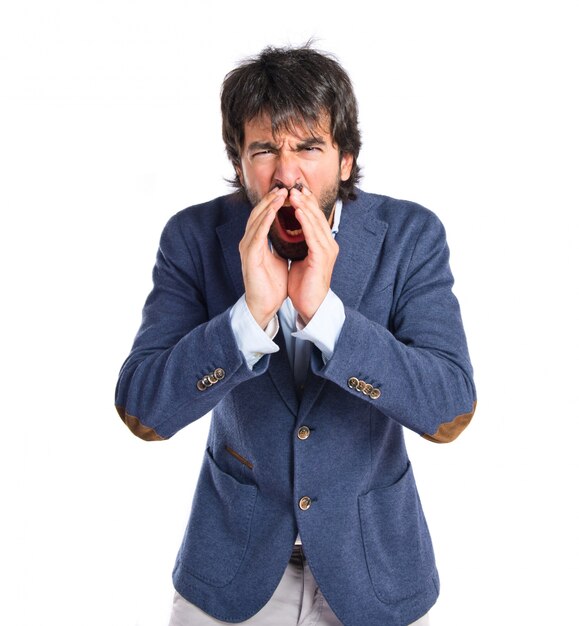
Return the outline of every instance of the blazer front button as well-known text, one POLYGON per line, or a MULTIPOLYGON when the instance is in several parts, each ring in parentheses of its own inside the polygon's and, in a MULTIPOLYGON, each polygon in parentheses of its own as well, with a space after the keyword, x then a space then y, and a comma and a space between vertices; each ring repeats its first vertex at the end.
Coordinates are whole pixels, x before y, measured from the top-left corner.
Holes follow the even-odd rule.
POLYGON ((312 501, 310 497, 306 496, 305 496, 300 499, 299 503, 299 507, 302 511, 306 511, 307 510, 311 507, 312 501))
POLYGON ((311 433, 310 428, 306 426, 303 426, 299 428, 297 435, 300 440, 305 440, 309 437, 311 433))

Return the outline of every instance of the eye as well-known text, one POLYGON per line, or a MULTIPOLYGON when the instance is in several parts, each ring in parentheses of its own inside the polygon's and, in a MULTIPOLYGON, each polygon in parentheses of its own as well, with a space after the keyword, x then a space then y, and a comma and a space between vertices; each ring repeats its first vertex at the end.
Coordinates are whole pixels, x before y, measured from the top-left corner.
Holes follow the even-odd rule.
POLYGON ((269 157, 274 154, 273 150, 267 149, 262 149, 264 150, 259 150, 252 153, 251 156, 253 158, 265 158, 269 157))
POLYGON ((300 148, 299 152, 304 159, 311 160, 316 160, 321 157, 324 151, 321 146, 317 145, 307 145, 300 148))

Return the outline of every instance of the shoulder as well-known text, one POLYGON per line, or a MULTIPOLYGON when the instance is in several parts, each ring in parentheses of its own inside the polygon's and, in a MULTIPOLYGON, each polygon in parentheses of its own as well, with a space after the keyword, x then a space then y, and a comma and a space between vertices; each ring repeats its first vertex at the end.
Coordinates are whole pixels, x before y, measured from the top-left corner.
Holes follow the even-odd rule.
POLYGON ((204 233, 213 232, 222 225, 226 224, 231 221, 246 221, 250 211, 249 204, 237 193, 233 193, 182 209, 171 217, 165 228, 169 230, 191 231, 204 233))
POLYGON ((369 211, 379 218, 391 224, 402 222, 435 222, 440 221, 433 211, 415 202, 403 199, 399 199, 384 195, 362 191, 358 189, 356 199, 346 204, 354 210, 358 207, 367 207, 369 211))
POLYGON ((349 214, 350 220, 363 219, 367 221, 378 221, 386 224, 389 236, 399 238, 399 241, 412 239, 422 233, 429 232, 441 237, 445 236, 444 226, 434 211, 412 201, 394 198, 389 196, 367 192, 357 189, 357 198, 346 203, 343 210, 349 214))
POLYGON ((192 244, 196 242, 203 247, 210 246, 218 240, 220 231, 232 229, 242 233, 251 209, 249 205, 238 193, 228 195, 219 197, 206 202, 188 207, 179 211, 170 218, 163 230, 162 240, 184 240, 192 244))
POLYGON ((207 202, 191 206, 181 210, 170 218, 163 229, 160 240, 160 252, 173 258, 190 259, 201 259, 205 256, 210 256, 220 249, 220 233, 230 231, 234 233, 242 233, 250 210, 249 205, 237 193, 213 199, 207 202))

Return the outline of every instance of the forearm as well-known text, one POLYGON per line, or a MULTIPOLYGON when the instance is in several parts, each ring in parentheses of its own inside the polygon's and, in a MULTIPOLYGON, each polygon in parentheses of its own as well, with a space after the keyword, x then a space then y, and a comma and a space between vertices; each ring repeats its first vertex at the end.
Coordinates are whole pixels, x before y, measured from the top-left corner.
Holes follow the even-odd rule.
POLYGON ((427 435, 435 441, 449 441, 456 437, 467 424, 474 409, 475 392, 466 344, 463 339, 462 328, 459 323, 454 332, 447 333, 446 350, 439 350, 405 345, 384 327, 368 319, 358 312, 347 308, 346 319, 332 358, 324 366, 321 358, 314 362, 314 371, 364 401, 369 402, 386 416, 422 435, 427 435), (357 379, 358 385, 351 379, 357 379))
POLYGON ((252 370, 248 368, 237 346, 230 322, 230 312, 227 310, 215 318, 192 329, 173 346, 151 348, 150 337, 146 345, 137 339, 131 353, 122 368, 117 386, 115 402, 119 413, 129 428, 138 436, 145 439, 164 439, 170 437, 180 429, 211 411, 222 398, 236 385, 262 373, 267 368, 268 358, 264 357, 252 370))

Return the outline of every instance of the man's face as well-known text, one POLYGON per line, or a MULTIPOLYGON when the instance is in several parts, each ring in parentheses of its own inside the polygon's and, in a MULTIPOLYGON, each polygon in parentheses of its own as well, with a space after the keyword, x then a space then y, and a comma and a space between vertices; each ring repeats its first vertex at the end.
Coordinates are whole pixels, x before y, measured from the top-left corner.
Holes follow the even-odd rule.
MULTIPOLYGON (((253 207, 270 191, 276 187, 285 187, 289 190, 294 187, 305 186, 310 190, 331 225, 340 182, 349 178, 352 167, 353 155, 343 154, 341 158, 337 147, 333 144, 327 117, 321 120, 319 127, 313 132, 302 126, 297 125, 293 132, 283 131, 273 136, 270 118, 265 115, 245 123, 245 138, 240 167, 237 172, 253 207)), ((301 260, 307 255, 308 249, 301 227, 294 214, 289 193, 285 203, 278 212, 269 232, 270 239, 275 250, 281 257, 294 260, 301 260)))

